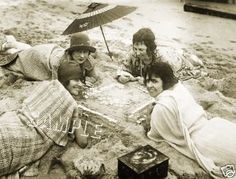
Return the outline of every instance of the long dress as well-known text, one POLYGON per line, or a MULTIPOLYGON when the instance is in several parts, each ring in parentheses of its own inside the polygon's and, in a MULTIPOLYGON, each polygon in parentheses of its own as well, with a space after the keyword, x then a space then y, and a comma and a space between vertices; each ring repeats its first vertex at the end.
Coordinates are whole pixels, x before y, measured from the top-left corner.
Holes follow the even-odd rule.
POLYGON ((39 80, 37 81, 46 80, 57 79, 57 71, 59 67, 60 63, 65 57, 65 50, 62 48, 54 44, 44 44, 40 45, 37 45, 28 49, 18 52, 16 60, 7 65, 6 64, 3 68, 15 73, 18 75, 21 75, 26 78, 32 80, 39 80))
POLYGON ((187 89, 179 82, 172 88, 163 92, 157 97, 155 106, 152 112, 150 126, 151 124, 151 129, 148 133, 149 138, 157 142, 163 140, 169 143, 170 145, 183 154, 197 161, 202 168, 215 178, 222 176, 220 168, 228 164, 234 165, 236 168, 236 124, 221 118, 213 118, 208 120, 205 112, 201 106, 195 101, 187 89))
POLYGON ((67 144, 69 128, 76 112, 77 103, 66 89, 62 86, 58 80, 48 82, 48 81, 41 82, 33 91, 31 95, 23 101, 22 108, 16 111, 8 112, 4 113, 0 118, 0 176, 14 172, 31 163, 39 159, 49 150, 52 145, 56 144, 64 147, 67 144))

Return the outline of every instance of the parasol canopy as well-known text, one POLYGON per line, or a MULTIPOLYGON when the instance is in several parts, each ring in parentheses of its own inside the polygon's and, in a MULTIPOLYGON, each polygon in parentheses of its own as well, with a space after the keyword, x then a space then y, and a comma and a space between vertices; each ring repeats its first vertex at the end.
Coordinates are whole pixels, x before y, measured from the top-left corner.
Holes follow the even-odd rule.
POLYGON ((76 18, 67 28, 63 33, 63 35, 66 35, 91 29, 97 27, 101 26, 100 27, 109 55, 111 56, 110 53, 105 37, 104 33, 103 32, 102 25, 113 21, 122 17, 136 10, 137 8, 138 7, 118 5, 113 5, 98 3, 91 3, 88 7, 86 11, 85 11, 76 18))

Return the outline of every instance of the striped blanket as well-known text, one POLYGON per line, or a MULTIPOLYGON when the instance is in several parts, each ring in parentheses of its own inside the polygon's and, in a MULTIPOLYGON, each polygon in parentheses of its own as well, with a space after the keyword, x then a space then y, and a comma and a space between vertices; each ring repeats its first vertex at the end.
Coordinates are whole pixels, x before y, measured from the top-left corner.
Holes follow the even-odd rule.
POLYGON ((4 113, 0 118, 0 176, 16 171, 28 164, 37 160, 43 156, 51 146, 55 143, 62 146, 65 146, 67 142, 68 131, 77 105, 76 102, 66 89, 61 85, 58 80, 48 82, 46 81, 41 83, 37 88, 33 90, 33 94, 24 100, 22 109, 16 111, 4 113))

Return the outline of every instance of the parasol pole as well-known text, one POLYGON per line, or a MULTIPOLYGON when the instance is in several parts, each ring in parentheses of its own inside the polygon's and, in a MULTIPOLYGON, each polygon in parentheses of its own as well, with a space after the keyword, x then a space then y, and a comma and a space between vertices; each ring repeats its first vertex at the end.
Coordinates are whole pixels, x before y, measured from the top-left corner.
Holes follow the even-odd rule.
POLYGON ((102 26, 100 24, 101 33, 102 31, 103 38, 105 42, 106 47, 108 52, 109 57, 110 55, 111 60, 113 60, 112 57, 112 55, 110 51, 105 37, 102 26))

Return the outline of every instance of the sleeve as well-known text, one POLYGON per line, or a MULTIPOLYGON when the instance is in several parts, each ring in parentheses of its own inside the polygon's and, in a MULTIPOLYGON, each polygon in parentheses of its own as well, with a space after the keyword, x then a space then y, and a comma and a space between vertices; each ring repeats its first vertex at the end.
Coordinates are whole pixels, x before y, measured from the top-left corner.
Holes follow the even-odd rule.
MULTIPOLYGON (((122 62, 121 67, 117 70, 116 75, 115 79, 116 78, 119 82, 120 81, 120 77, 123 76, 127 77, 128 78, 132 77, 133 75, 132 66, 132 62, 134 59, 132 58, 134 58, 132 54, 128 54, 128 55, 122 62)), ((128 81, 130 81, 129 79, 128 81)))
POLYGON ((157 141, 155 142, 159 142, 163 141, 163 139, 158 130, 159 130, 159 122, 165 121, 165 117, 167 117, 163 114, 167 113, 164 111, 167 110, 163 107, 165 106, 159 105, 161 104, 156 104, 151 114, 150 126, 150 130, 147 134, 148 137, 152 140, 157 141))
POLYGON ((78 128, 78 123, 80 126, 79 122, 80 124, 79 117, 79 112, 78 107, 75 107, 74 111, 73 112, 71 122, 69 128, 69 133, 68 131, 69 136, 71 139, 75 139, 74 130, 77 126, 78 128))
POLYGON ((133 54, 128 54, 128 56, 123 60, 122 65, 122 70, 128 72, 132 74, 132 61, 134 57, 133 54))
POLYGON ((98 71, 96 67, 96 63, 95 59, 91 56, 89 56, 89 59, 84 63, 84 67, 86 70, 86 77, 95 78, 91 81, 96 82, 98 79, 98 71))
POLYGON ((94 79, 98 79, 97 72, 96 73, 96 69, 94 66, 93 69, 87 71, 87 72, 86 76, 96 78, 94 79))
POLYGON ((52 74, 52 80, 58 79, 58 71, 61 61, 62 57, 64 53, 64 49, 59 46, 55 45, 55 46, 52 50, 52 54, 51 52, 49 59, 50 57, 49 62, 49 69, 51 70, 52 74))
POLYGON ((177 138, 182 137, 180 132, 179 125, 177 118, 177 107, 174 102, 173 99, 168 97, 166 100, 166 101, 165 105, 161 104, 162 103, 157 103, 154 108, 152 112, 151 117, 150 126, 151 128, 147 135, 150 139, 155 141, 159 142, 164 139, 164 140, 171 141, 175 141, 176 136, 177 138))

